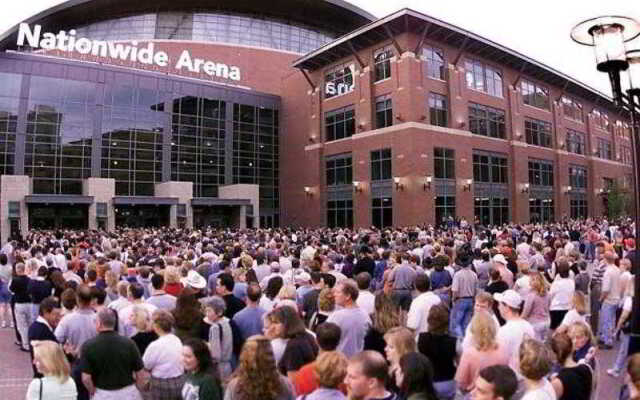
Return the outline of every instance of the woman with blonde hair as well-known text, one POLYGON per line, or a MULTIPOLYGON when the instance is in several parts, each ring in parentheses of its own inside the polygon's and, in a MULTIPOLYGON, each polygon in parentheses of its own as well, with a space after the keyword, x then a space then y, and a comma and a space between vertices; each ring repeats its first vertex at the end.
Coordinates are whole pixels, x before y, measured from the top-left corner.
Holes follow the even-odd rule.
POLYGON ((240 354, 238 365, 225 390, 224 400, 251 400, 255 399, 266 400, 294 400, 294 390, 289 380, 278 372, 270 341, 266 336, 256 335, 247 339, 240 354))
POLYGON ((399 367, 399 361, 404 355, 411 352, 415 352, 417 348, 415 338, 415 333, 404 327, 399 326, 390 329, 384 336, 384 339, 386 343, 385 350, 385 355, 390 366, 389 373, 390 376, 395 376, 395 372, 399 367))
POLYGON ((165 284, 164 289, 166 293, 177 297, 182 293, 183 287, 180 281, 180 276, 178 270, 175 266, 167 266, 164 272, 165 284))
POLYGON ((309 323, 309 329, 315 332, 318 325, 325 322, 333 311, 335 310, 335 300, 333 292, 331 288, 325 288, 320 291, 318 298, 318 306, 317 310, 313 315, 309 323))
POLYGON ((345 356, 341 353, 337 351, 328 351, 320 354, 314 363, 314 371, 318 386, 313 392, 303 397, 306 400, 343 400, 347 398, 338 387, 343 383, 347 373, 347 368, 348 362, 345 356))
POLYGON ((545 342, 550 325, 549 301, 546 283, 540 273, 534 273, 530 279, 530 289, 524 299, 524 305, 521 313, 521 317, 531 323, 534 329, 536 339, 545 342))
POLYGON ((455 377, 458 386, 464 393, 469 392, 473 389, 476 378, 480 370, 487 366, 496 365, 508 365, 509 360, 509 356, 505 349, 496 341, 497 331, 497 325, 487 311, 480 311, 475 312, 470 323, 471 345, 463 349, 455 377))
POLYGON ((549 349, 541 342, 534 339, 524 339, 520 346, 519 353, 519 361, 520 373, 524 378, 525 393, 521 400, 556 400, 556 393, 553 387, 546 377, 551 370, 552 362, 552 358, 549 349))
POLYGON ((34 355, 34 364, 38 372, 42 374, 43 378, 37 378, 32 380, 27 389, 26 400, 75 400, 77 397, 77 389, 74 380, 70 378, 70 367, 63 350, 60 345, 52 341, 35 341, 32 343, 34 355))
POLYGON ((153 331, 153 327, 151 319, 151 314, 146 308, 141 305, 135 305, 131 314, 130 315, 131 325, 135 327, 137 333, 131 338, 136 344, 142 356, 150 343, 158 339, 158 335, 153 331))
POLYGON ((105 292, 107 293, 108 303, 117 300, 119 296, 118 291, 117 285, 119 280, 115 272, 111 270, 107 270, 105 273, 105 281, 106 285, 105 292))

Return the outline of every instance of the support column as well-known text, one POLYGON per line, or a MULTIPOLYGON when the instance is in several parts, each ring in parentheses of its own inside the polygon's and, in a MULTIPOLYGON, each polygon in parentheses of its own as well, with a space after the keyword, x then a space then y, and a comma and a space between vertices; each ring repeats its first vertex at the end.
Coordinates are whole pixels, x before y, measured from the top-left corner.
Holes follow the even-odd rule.
POLYGON ((20 227, 21 235, 24 236, 28 231, 29 226, 27 206, 25 202, 25 197, 31 193, 32 180, 28 176, 22 175, 2 175, 0 178, 0 232, 2 244, 6 242, 10 235, 11 230, 11 226, 9 210, 9 202, 18 202, 20 206, 19 209, 20 227))
MULTIPOLYGON (((259 185, 251 184, 236 184, 234 185, 219 186, 219 198, 224 199, 249 199, 253 210, 253 228, 259 228, 260 224, 259 185)), ((246 206, 242 206, 238 214, 234 213, 234 218, 236 214, 241 220, 237 226, 246 227, 246 206)))
POLYGON ((83 196, 94 196, 94 202, 89 206, 88 213, 88 229, 98 229, 98 203, 106 203, 106 214, 107 220, 106 227, 107 231, 111 231, 115 230, 115 210, 113 204, 113 199, 115 195, 115 179, 111 178, 89 178, 84 180, 83 185, 83 196))
POLYGON ((247 228, 246 223, 246 206, 240 206, 239 215, 239 225, 240 229, 244 229, 247 228))
MULTIPOLYGON (((184 182, 170 181, 168 182, 160 183, 155 185, 155 197, 171 197, 178 198, 178 203, 185 205, 185 228, 193 228, 193 212, 191 204, 191 201, 193 197, 193 182, 184 182)), ((178 227, 178 205, 172 205, 170 208, 170 227, 178 227)))

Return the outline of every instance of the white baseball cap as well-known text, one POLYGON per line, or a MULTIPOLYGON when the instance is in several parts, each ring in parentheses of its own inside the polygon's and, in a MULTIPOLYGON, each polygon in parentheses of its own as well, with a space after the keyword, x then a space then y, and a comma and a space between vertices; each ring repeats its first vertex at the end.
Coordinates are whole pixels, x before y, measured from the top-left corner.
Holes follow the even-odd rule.
POLYGON ((496 293, 493 295, 494 299, 498 302, 503 303, 514 309, 519 309, 522 303, 522 299, 520 295, 516 291, 512 290, 507 290, 502 293, 496 293))

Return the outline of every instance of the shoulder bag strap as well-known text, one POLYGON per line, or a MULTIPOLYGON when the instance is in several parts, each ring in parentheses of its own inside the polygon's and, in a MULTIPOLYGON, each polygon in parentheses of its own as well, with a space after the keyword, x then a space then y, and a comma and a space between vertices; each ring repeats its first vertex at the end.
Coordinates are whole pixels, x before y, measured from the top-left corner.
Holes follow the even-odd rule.
POLYGON ((42 378, 39 378, 40 383, 39 396, 39 400, 42 400, 43 384, 42 378))

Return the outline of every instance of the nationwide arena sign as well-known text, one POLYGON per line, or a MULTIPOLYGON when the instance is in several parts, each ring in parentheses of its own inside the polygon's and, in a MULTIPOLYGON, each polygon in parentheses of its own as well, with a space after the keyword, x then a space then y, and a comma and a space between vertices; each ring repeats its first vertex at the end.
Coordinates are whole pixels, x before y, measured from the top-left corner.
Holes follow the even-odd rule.
POLYGON ((42 33, 42 25, 34 25, 32 30, 28 23, 20 23, 18 32, 17 45, 22 46, 26 44, 31 47, 46 50, 56 50, 64 52, 76 52, 83 55, 90 55, 96 57, 108 59, 114 59, 147 65, 154 65, 160 67, 167 67, 171 65, 178 71, 188 71, 194 73, 203 73, 209 76, 239 81, 241 76, 239 67, 198 58, 193 58, 188 50, 183 50, 175 63, 170 58, 166 51, 156 50, 153 42, 149 42, 143 47, 138 47, 138 41, 133 41, 126 43, 118 43, 110 41, 93 40, 76 36, 76 31, 72 29, 68 32, 61 30, 56 34, 49 32, 42 33))

